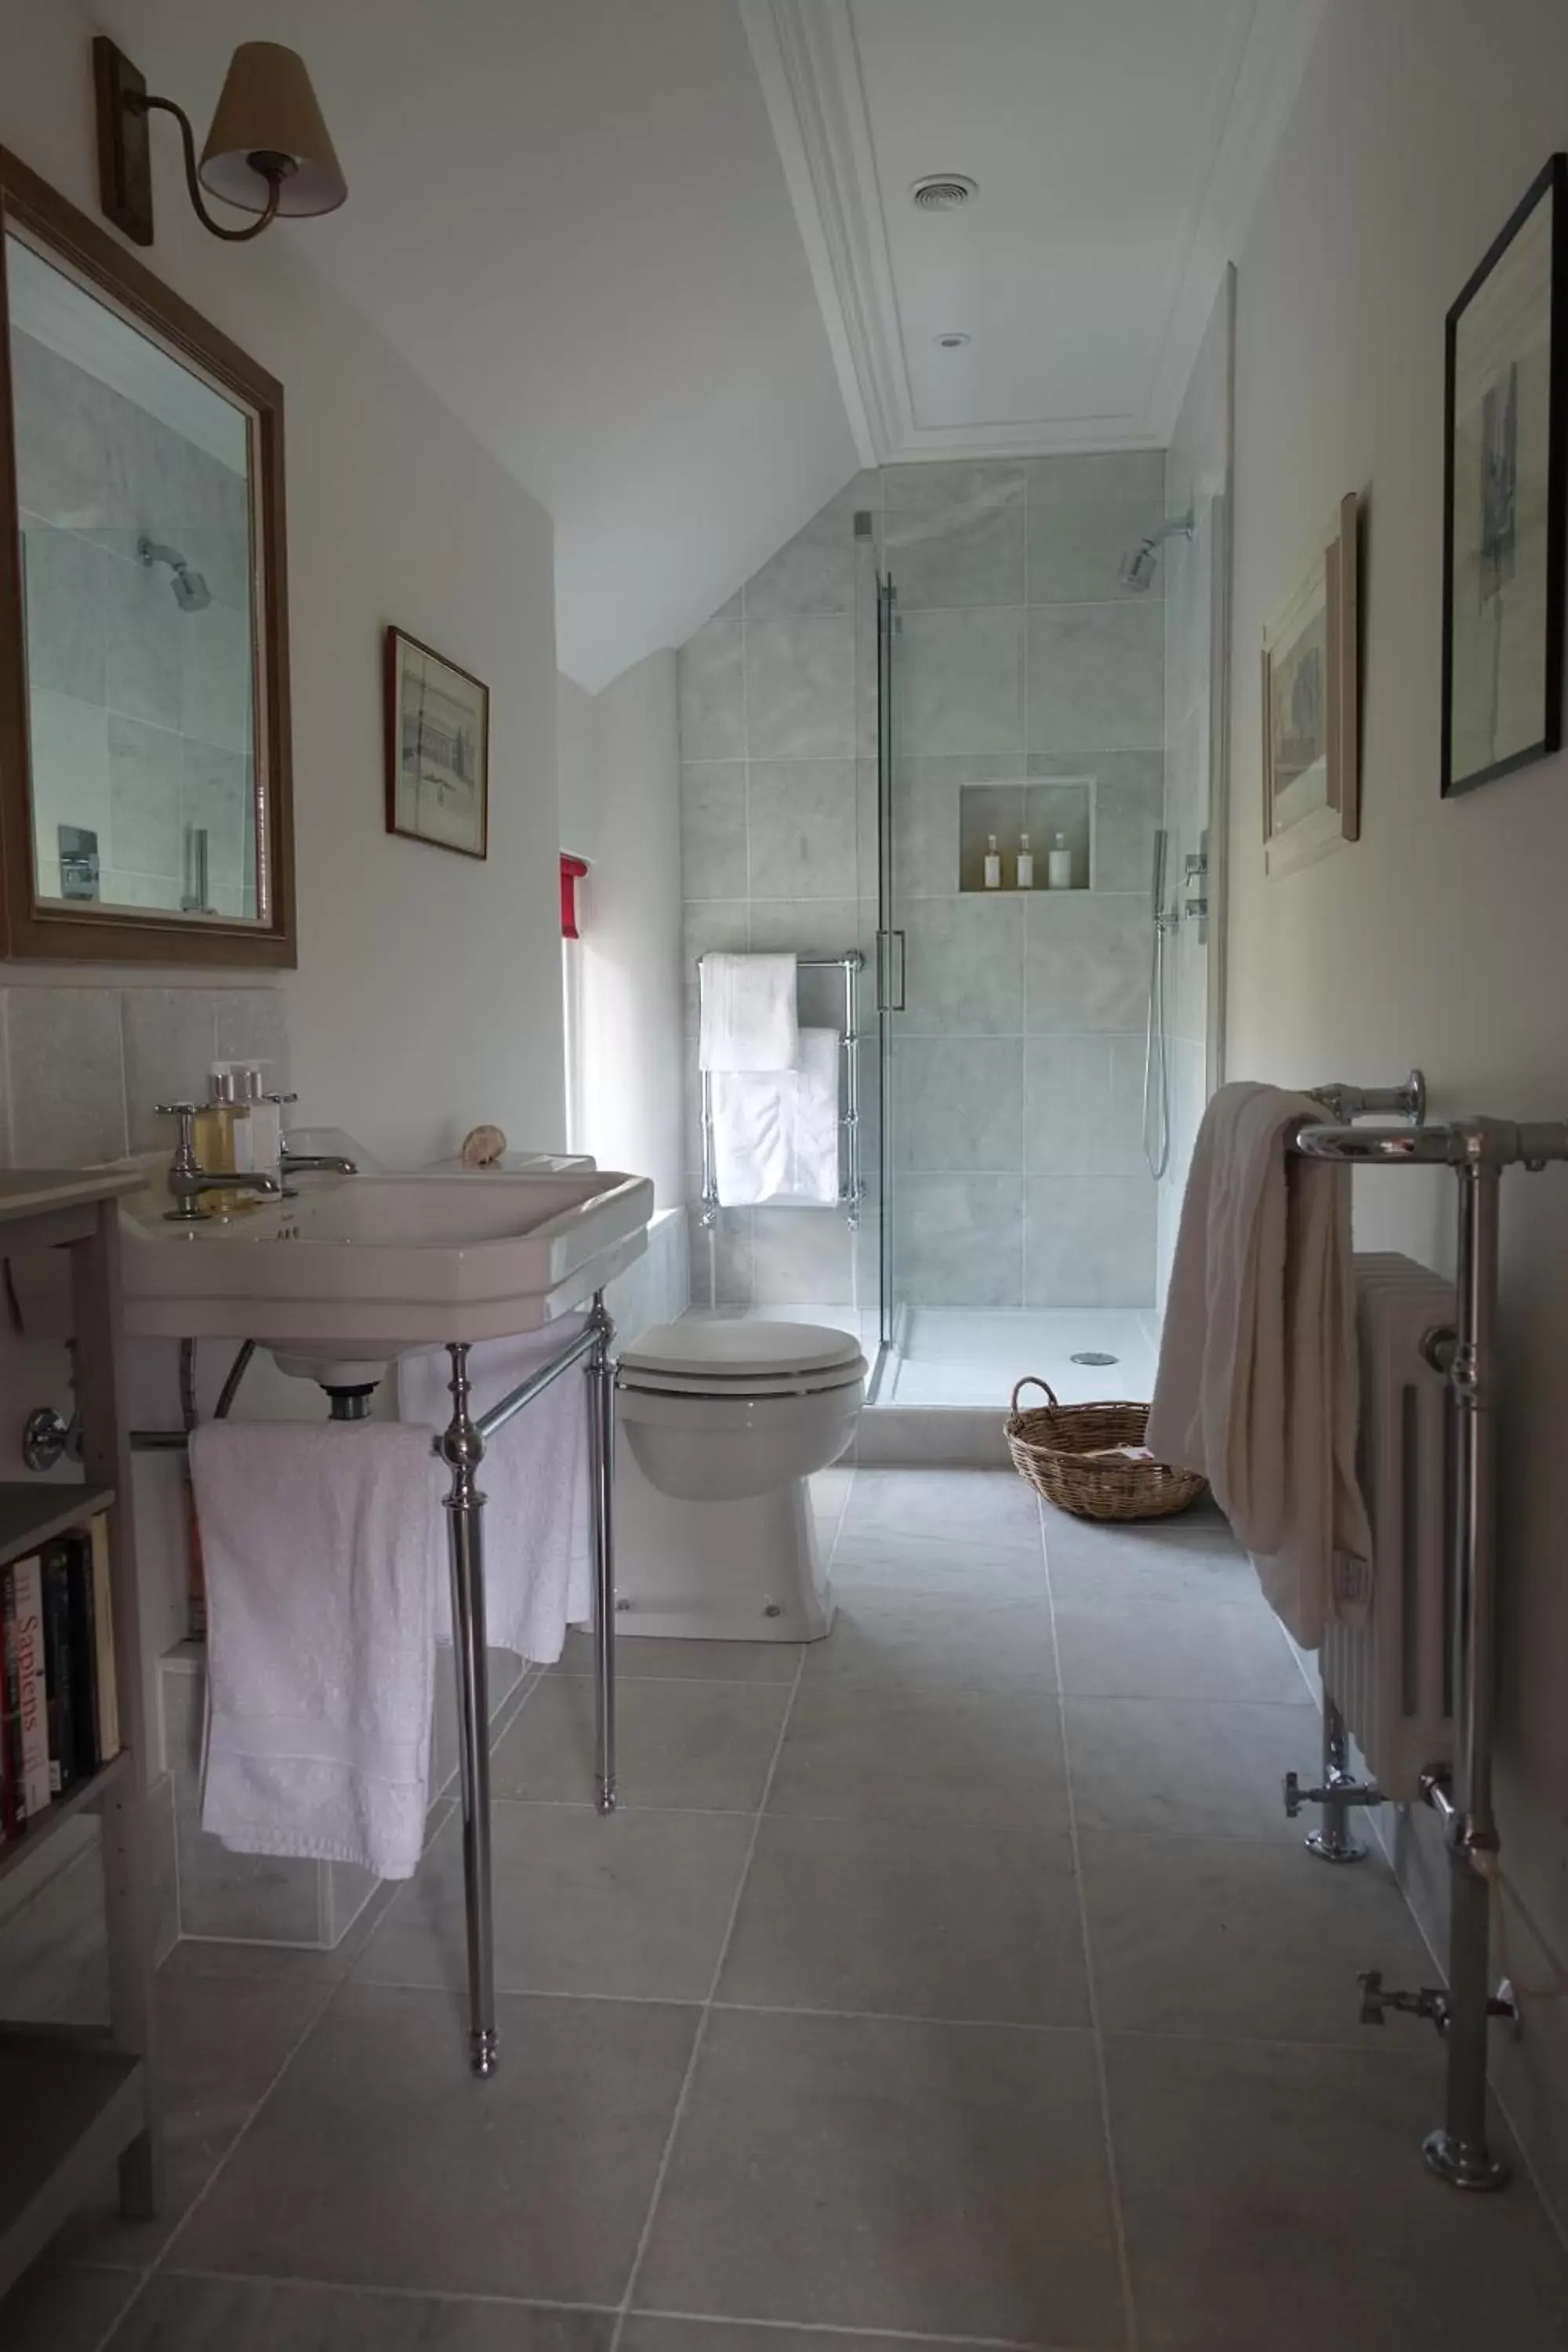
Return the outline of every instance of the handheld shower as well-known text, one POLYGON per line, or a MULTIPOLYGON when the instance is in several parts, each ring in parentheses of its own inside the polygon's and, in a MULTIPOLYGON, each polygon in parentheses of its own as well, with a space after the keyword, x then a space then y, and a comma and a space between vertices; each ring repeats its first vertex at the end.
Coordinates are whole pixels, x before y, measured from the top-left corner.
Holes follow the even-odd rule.
POLYGON ((149 569, 161 562, 171 570, 171 586, 177 604, 183 611, 198 611, 211 603, 210 592, 202 574, 193 570, 178 551, 168 545, 154 541, 144 533, 137 541, 136 554, 142 564, 149 569))

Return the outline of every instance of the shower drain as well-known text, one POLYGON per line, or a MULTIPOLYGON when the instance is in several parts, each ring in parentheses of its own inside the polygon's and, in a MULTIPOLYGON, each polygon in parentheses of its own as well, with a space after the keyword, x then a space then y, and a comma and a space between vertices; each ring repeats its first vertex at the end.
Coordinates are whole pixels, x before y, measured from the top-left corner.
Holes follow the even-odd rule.
POLYGON ((1089 1367, 1110 1367, 1117 1364, 1120 1359, 1113 1354, 1100 1351, 1087 1350, 1073 1353, 1070 1360, 1074 1364, 1089 1367))

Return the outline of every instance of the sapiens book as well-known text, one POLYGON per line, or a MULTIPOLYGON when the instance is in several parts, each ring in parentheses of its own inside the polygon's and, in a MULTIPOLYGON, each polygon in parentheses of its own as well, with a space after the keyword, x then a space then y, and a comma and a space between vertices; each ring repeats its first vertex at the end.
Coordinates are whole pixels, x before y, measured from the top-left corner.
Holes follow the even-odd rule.
POLYGON ((9 1572, 10 1598, 6 1614, 6 1643, 16 1663, 21 1810, 24 1821, 32 1822, 46 1810, 50 1801, 47 1699, 41 1563, 37 1556, 12 1563, 9 1572))
POLYGON ((25 1808, 23 1802, 20 1723, 20 1679, 14 1627, 15 1589, 11 1568, 0 1569, 0 1832, 7 1840, 25 1825, 25 1808))
POLYGON ((47 1768, 51 1797, 65 1793, 76 1783, 75 1735, 71 1711, 71 1643, 68 1607, 69 1549, 64 1539, 47 1545, 40 1557, 47 1704, 47 1768))
POLYGON ((43 1555, 51 1784, 54 1793, 60 1794, 91 1775, 98 1766, 97 1664, 93 1619, 91 1542, 89 1535, 83 1529, 61 1537, 46 1548, 43 1555))
POLYGON ((96 1658, 97 1726, 96 1751, 99 1764, 105 1764, 119 1753, 121 1746, 119 1722, 113 1601, 110 1582, 108 1517, 100 1513, 92 1519, 89 1530, 94 1646, 96 1658))

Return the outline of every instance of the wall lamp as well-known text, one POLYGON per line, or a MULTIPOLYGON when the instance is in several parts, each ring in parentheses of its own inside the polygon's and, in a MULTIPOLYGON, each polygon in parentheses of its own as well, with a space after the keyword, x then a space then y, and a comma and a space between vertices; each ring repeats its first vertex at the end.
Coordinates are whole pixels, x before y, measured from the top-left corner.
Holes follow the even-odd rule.
POLYGON ((143 76, 110 39, 100 35, 93 43, 99 148, 100 201, 103 214, 138 245, 153 243, 153 218, 149 119, 153 110, 170 113, 180 125, 188 189, 196 215, 213 235, 228 242, 249 241, 280 216, 311 216, 330 212, 343 204, 348 190, 303 62, 296 51, 264 40, 246 43, 236 48, 198 164, 191 119, 174 100, 148 92, 143 76), (208 213, 202 189, 258 217, 247 226, 228 228, 208 213))

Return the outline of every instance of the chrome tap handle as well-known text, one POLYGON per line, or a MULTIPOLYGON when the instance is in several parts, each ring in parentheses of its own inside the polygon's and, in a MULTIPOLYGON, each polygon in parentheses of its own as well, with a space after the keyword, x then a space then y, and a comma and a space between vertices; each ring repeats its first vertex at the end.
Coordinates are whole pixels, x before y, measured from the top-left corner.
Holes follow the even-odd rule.
POLYGON ((191 1100, 155 1104, 156 1115, 176 1118, 179 1123, 177 1140, 171 1173, 184 1177, 193 1176, 199 1172, 194 1140, 194 1121, 200 1106, 191 1100))

